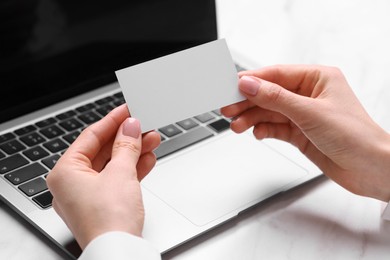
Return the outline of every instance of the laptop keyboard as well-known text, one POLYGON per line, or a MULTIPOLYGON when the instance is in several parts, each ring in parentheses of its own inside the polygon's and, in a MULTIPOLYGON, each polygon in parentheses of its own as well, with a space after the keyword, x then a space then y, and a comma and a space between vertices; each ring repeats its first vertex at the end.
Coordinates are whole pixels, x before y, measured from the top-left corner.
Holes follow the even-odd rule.
MULTIPOLYGON (((60 157, 85 127, 97 121, 106 115, 109 111, 125 102, 122 93, 114 94, 46 119, 10 132, 0 135, 0 175, 4 178, 28 199, 32 201, 41 209, 51 208, 52 198, 46 184, 46 177, 48 173, 54 166, 60 157)), ((230 123, 226 118, 222 117, 219 111, 215 110, 158 129, 162 140, 161 145, 154 151, 158 160, 163 157, 218 134, 229 128, 230 123)))

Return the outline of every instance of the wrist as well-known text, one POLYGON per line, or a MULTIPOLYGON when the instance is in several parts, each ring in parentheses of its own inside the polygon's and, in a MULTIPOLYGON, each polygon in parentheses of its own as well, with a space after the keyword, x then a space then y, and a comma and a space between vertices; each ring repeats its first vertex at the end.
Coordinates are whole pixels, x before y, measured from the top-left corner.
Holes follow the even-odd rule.
POLYGON ((376 193, 375 198, 376 198, 385 202, 390 202, 390 135, 384 131, 382 138, 379 138, 378 143, 374 145, 377 149, 377 154, 379 155, 372 158, 377 158, 377 162, 373 162, 376 167, 374 166, 369 177, 372 179, 374 185, 373 190, 376 193))
POLYGON ((75 234, 76 239, 79 244, 79 246, 83 249, 92 241, 103 234, 113 232, 120 232, 129 234, 136 237, 142 237, 142 231, 143 223, 139 223, 135 222, 131 224, 129 220, 123 223, 119 223, 115 222, 110 224, 106 222, 106 225, 102 224, 96 224, 92 226, 85 226, 84 233, 75 234))

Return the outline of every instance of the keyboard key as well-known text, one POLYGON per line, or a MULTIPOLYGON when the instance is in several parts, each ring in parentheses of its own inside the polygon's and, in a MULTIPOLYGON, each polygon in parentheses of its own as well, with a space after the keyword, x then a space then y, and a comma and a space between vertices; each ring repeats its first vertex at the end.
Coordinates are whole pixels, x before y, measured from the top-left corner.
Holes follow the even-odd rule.
POLYGON ((68 146, 65 142, 64 142, 61 140, 57 138, 57 139, 50 141, 42 145, 46 148, 53 153, 55 153, 63 150, 69 147, 68 146))
POLYGON ((40 133, 34 132, 20 138, 20 140, 28 146, 31 147, 41 143, 47 140, 39 134, 40 133))
POLYGON ((100 116, 95 113, 91 111, 86 113, 85 113, 79 116, 78 118, 85 123, 88 124, 88 125, 93 123, 101 119, 101 116, 100 116))
POLYGON ((205 114, 202 114, 194 117, 198 120, 203 123, 205 123, 215 118, 212 114, 208 113, 203 113, 205 114))
POLYGON ((56 118, 60 119, 58 120, 63 120, 67 119, 76 115, 76 112, 72 110, 68 110, 70 111, 67 111, 56 116, 56 118))
POLYGON ((27 125, 29 126, 26 126, 22 128, 15 130, 14 133, 20 136, 23 135, 27 134, 36 130, 36 127, 32 125, 27 125))
POLYGON ((78 131, 74 131, 76 132, 73 132, 69 134, 63 136, 63 140, 64 139, 70 144, 72 144, 77 138, 80 134, 80 132, 78 131))
POLYGON ((178 134, 182 133, 182 131, 178 128, 172 124, 170 125, 169 125, 159 129, 160 133, 161 132, 168 137, 172 137, 178 134))
POLYGON ((94 102, 99 105, 100 105, 100 106, 108 103, 114 100, 114 98, 110 96, 107 96, 107 97, 100 99, 94 102))
POLYGON ((28 164, 28 160, 25 158, 20 154, 16 154, 7 158, 0 160, 0 173, 3 174, 11 171, 27 164, 28 164))
POLYGON ((48 172, 48 170, 38 163, 34 163, 23 168, 21 168, 5 175, 6 178, 15 185, 17 185, 34 178, 44 174, 48 172))
POLYGON ((214 130, 215 132, 219 133, 230 128, 230 124, 227 120, 223 119, 221 119, 209 124, 208 126, 214 130))
POLYGON ((43 208, 47 208, 50 207, 52 203, 53 197, 49 191, 47 191, 33 198, 33 202, 34 200, 39 206, 43 208))
POLYGON ((58 127, 59 126, 54 125, 49 127, 48 127, 41 130, 40 133, 41 133, 48 138, 51 139, 61 135, 65 133, 65 132, 58 127))
POLYGON ((82 127, 84 125, 76 119, 72 118, 70 119, 69 119, 60 123, 59 125, 63 128, 69 132, 77 129, 82 127))
POLYGON ((23 191, 26 195, 30 197, 45 190, 47 190, 47 185, 45 179, 40 177, 40 178, 35 179, 24 184, 19 186, 19 189, 23 191))
POLYGON ((4 153, 0 151, 0 159, 4 158, 5 156, 5 154, 4 153))
POLYGON ((77 111, 81 113, 94 109, 96 106, 96 105, 92 103, 87 103, 89 104, 86 104, 75 109, 77 110, 77 111))
POLYGON ((207 138, 208 138, 214 135, 213 134, 205 128, 200 127, 193 130, 177 137, 166 141, 160 144, 160 146, 154 151, 157 158, 158 159, 159 159, 174 152, 189 146, 207 138))
POLYGON ((57 122, 57 119, 56 119, 52 117, 50 118, 48 118, 38 122, 34 125, 38 126, 40 128, 46 127, 51 125, 57 122))
POLYGON ((16 137, 15 136, 15 135, 11 133, 5 133, 7 134, 0 135, 0 144, 11 140, 16 137))
POLYGON ((0 145, 0 148, 6 153, 10 155, 23 150, 26 148, 23 144, 16 140, 12 140, 8 142, 0 145))
POLYGON ((114 109, 114 107, 110 105, 106 105, 102 107, 95 110, 99 113, 99 114, 103 116, 107 115, 110 111, 114 109))
POLYGON ((50 169, 53 169, 58 160, 59 160, 60 156, 61 155, 56 154, 56 155, 51 156, 42 160, 42 163, 50 169))
POLYGON ((118 92, 119 93, 115 93, 113 96, 119 99, 123 99, 124 97, 123 98, 123 93, 122 92, 118 92))
POLYGON ((193 119, 189 118, 190 119, 186 119, 179 122, 177 124, 184 129, 187 130, 191 129, 197 126, 198 126, 198 122, 197 124, 193 119))
POLYGON ((36 146, 36 147, 30 149, 23 152, 23 154, 31 160, 34 161, 41 159, 49 155, 49 153, 41 147, 40 146, 36 146))
POLYGON ((117 107, 125 103, 125 100, 123 99, 119 99, 113 102, 113 103, 115 107, 117 107))

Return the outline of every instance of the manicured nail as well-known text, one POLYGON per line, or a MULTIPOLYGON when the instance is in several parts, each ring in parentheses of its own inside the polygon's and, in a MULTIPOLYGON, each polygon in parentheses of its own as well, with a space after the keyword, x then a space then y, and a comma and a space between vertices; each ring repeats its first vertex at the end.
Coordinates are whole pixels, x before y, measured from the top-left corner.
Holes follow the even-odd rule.
POLYGON ((123 126, 123 134, 134 138, 138 138, 141 132, 140 126, 140 122, 137 119, 133 118, 127 118, 123 126))
POLYGON ((253 78, 249 76, 244 76, 240 78, 239 86, 240 90, 246 94, 253 96, 256 96, 259 88, 260 86, 260 82, 257 81, 253 78))

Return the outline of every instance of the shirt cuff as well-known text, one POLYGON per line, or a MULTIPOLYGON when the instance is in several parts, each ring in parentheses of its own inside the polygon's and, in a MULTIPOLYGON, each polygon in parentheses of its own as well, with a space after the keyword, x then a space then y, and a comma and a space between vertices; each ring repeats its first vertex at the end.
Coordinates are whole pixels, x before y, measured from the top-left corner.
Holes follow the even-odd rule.
POLYGON ((382 219, 389 221, 390 221, 390 202, 389 202, 382 213, 382 219))
POLYGON ((161 256, 159 252, 147 241, 139 237, 123 232, 115 231, 113 232, 108 232, 101 235, 92 240, 87 246, 79 258, 79 260, 90 260, 111 259, 120 260, 125 259, 160 260, 161 256))

